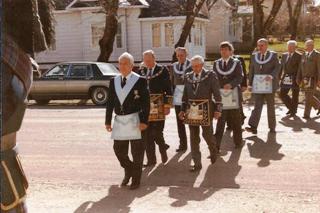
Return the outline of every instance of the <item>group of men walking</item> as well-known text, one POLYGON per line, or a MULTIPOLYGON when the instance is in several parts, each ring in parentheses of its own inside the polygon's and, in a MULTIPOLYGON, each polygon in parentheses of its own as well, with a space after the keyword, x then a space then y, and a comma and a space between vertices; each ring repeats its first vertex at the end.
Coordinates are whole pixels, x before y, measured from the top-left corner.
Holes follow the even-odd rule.
POLYGON ((292 40, 288 42, 288 52, 284 53, 279 61, 277 53, 268 49, 268 42, 265 38, 257 41, 257 50, 251 56, 249 72, 247 77, 244 61, 241 57, 234 55, 234 49, 231 43, 223 41, 220 45, 221 58, 213 62, 213 70, 207 70, 204 65, 204 58, 199 55, 193 56, 189 61, 187 49, 179 46, 176 50, 177 62, 173 63, 171 74, 165 66, 157 64, 154 52, 150 50, 143 52, 143 62, 138 72, 133 72, 134 58, 128 53, 123 53, 119 58, 120 75, 111 80, 106 110, 106 129, 111 133, 114 140, 114 151, 121 165, 125 171, 125 176, 121 185, 125 186, 131 181, 130 189, 135 189, 139 187, 143 166, 147 167, 156 165, 156 143, 158 146, 162 163, 166 163, 168 159, 167 152, 169 145, 165 142, 163 134, 166 115, 170 114, 170 108, 174 106, 179 138, 179 147, 175 150, 182 153, 188 149, 186 129, 185 125, 189 124, 191 153, 194 163, 189 172, 197 172, 202 169, 200 146, 200 126, 202 130, 202 135, 209 149, 209 158, 212 164, 217 160, 226 124, 228 129, 232 131, 235 148, 239 149, 245 144, 241 133, 245 118, 242 105, 243 100, 242 93, 248 89, 252 94, 254 102, 254 108, 249 119, 247 131, 257 135, 258 126, 264 102, 267 102, 268 123, 270 133, 276 133, 275 94, 280 85, 280 97, 288 109, 287 116, 296 116, 300 89, 304 91, 306 100, 304 118, 310 119, 311 108, 320 109, 320 101, 317 97, 317 89, 320 85, 320 53, 314 49, 314 42, 310 40, 306 41, 306 53, 302 54, 296 51, 297 42, 292 40), (128 155, 129 143, 131 147, 132 161, 128 155), (215 133, 213 126, 213 119, 217 120, 215 133), (144 153, 146 153, 146 164, 143 165, 144 153), (112 116, 114 111, 115 115, 112 127, 112 116), (288 95, 291 89, 292 96, 288 95))

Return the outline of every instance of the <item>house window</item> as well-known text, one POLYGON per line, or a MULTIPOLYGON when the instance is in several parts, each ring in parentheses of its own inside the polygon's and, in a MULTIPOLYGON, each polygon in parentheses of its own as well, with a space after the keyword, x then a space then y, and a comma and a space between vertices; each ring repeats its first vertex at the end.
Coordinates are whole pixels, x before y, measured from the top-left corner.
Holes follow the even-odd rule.
POLYGON ((122 24, 120 23, 118 23, 116 38, 116 47, 119 48, 123 48, 122 32, 122 24))
POLYGON ((155 47, 160 47, 161 45, 161 26, 158 22, 157 24, 152 24, 152 46, 155 47))
POLYGON ((165 23, 165 46, 168 47, 173 47, 174 45, 174 34, 173 23, 165 23))
POLYGON ((104 32, 104 28, 105 28, 103 24, 95 24, 91 25, 92 42, 92 48, 96 48, 99 47, 99 41, 102 37, 104 32))
POLYGON ((203 44, 203 29, 201 24, 200 23, 196 23, 198 24, 193 25, 194 35, 193 40, 194 38, 194 45, 197 46, 202 46, 203 44))

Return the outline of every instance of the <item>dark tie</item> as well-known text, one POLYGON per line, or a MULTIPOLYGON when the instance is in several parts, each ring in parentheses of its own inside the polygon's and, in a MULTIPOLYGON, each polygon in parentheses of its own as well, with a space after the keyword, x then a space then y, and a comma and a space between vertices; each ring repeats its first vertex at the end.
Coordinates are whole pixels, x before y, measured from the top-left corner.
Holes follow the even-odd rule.
POLYGON ((264 61, 265 57, 264 53, 261 58, 261 61, 264 61))
POLYGON ((223 68, 225 72, 227 69, 227 62, 225 60, 224 63, 223 68))
POLYGON ((149 69, 148 74, 149 77, 152 76, 152 69, 149 69))
MULTIPOLYGON (((194 83, 193 84, 193 90, 195 91, 197 89, 198 83, 196 82, 194 83)), ((195 74, 196 81, 197 79, 198 81, 199 74, 195 74)))
POLYGON ((122 89, 126 84, 126 80, 127 80, 125 76, 122 80, 121 85, 122 89))
POLYGON ((179 71, 183 71, 183 67, 184 63, 182 63, 181 65, 180 63, 179 71))
POLYGON ((292 55, 290 54, 289 54, 287 60, 287 64, 291 59, 292 55))

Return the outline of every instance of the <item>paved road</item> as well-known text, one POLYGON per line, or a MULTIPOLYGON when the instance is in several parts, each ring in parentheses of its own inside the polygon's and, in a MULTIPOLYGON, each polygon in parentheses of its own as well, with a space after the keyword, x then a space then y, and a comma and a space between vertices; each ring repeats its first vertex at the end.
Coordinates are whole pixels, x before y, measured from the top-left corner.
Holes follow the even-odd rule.
MULTIPOLYGON (((170 145, 169 156, 170 160, 166 165, 160 164, 151 169, 144 170, 142 184, 140 190, 132 191, 118 186, 123 176, 123 171, 114 155, 112 147, 113 143, 104 128, 104 109, 91 106, 80 106, 69 104, 52 105, 44 107, 33 105, 27 110, 23 126, 18 137, 23 164, 30 182, 28 205, 31 213, 93 213, 104 212, 108 213, 143 212, 161 213, 166 212, 224 212, 320 212, 320 118, 314 119, 307 122, 299 118, 292 119, 283 118, 286 111, 282 106, 278 106, 276 112, 278 120, 277 134, 268 134, 266 108, 264 110, 257 138, 245 132, 246 144, 242 150, 233 150, 230 133, 225 134, 221 155, 216 164, 210 165, 209 160, 205 159, 208 153, 205 143, 201 143, 201 149, 204 157, 203 162, 204 167, 198 175, 187 172, 191 161, 189 152, 178 154, 174 153, 178 143, 174 114, 169 115, 165 129, 165 139, 170 145)), ((247 116, 252 107, 245 107, 247 116)), ((302 108, 297 114, 302 115, 302 108)))

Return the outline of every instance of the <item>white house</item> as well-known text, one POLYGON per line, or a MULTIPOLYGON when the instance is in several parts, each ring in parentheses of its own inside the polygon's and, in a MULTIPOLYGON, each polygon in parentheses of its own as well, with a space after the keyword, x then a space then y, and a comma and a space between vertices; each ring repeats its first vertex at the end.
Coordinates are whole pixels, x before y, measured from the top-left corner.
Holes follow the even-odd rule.
MULTIPOLYGON (((116 62, 120 54, 126 51, 132 53, 137 63, 142 60, 142 51, 149 49, 154 49, 158 61, 163 62, 170 62, 174 49, 174 45, 179 38, 185 19, 184 13, 178 0, 120 0, 118 15, 119 24, 117 33, 114 44, 114 50, 110 58, 110 62, 116 62)), ((95 61, 99 54, 99 47, 98 42, 102 35, 104 28, 105 16, 97 1, 90 0, 65 1, 66 5, 56 4, 59 6, 54 12, 56 23, 55 29, 56 33, 55 46, 49 50, 36 55, 36 59, 43 69, 57 62, 78 60, 85 61, 95 61)), ((198 54, 206 56, 206 24, 209 22, 207 14, 201 13, 201 16, 197 17, 186 45, 189 50, 191 55, 198 54)))

